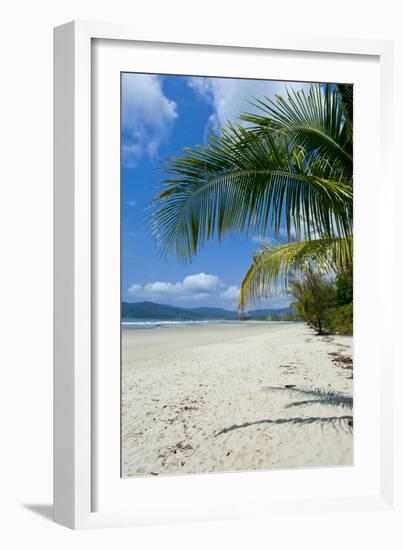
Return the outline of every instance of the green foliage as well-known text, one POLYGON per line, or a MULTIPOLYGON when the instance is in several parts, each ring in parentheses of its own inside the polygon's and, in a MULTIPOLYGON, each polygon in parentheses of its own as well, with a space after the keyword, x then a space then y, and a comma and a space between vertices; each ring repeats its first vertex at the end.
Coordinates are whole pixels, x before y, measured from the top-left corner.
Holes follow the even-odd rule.
POLYGON ((301 314, 297 313, 288 313, 290 312, 276 315, 268 315, 266 316, 266 320, 272 321, 276 321, 297 322, 302 320, 301 314))
POLYGON ((304 320, 298 312, 293 313, 289 312, 284 312, 286 313, 270 314, 262 315, 258 316, 256 315, 248 316, 248 320, 272 321, 291 322, 296 322, 304 320))
POLYGON ((290 272, 303 274, 311 269, 326 273, 351 271, 353 240, 352 86, 311 85, 309 94, 288 90, 286 98, 255 100, 258 113, 241 115, 241 119, 249 124, 247 128, 230 123, 217 134, 211 134, 207 146, 196 146, 185 149, 183 155, 170 161, 166 169, 170 177, 163 182, 163 188, 154 200, 154 211, 151 218, 152 229, 164 254, 175 253, 181 260, 188 260, 202 248, 206 242, 216 236, 220 239, 231 232, 264 235, 269 231, 272 238, 278 239, 281 227, 285 225, 289 242, 293 233, 297 241, 275 247, 266 243, 256 254, 243 282, 239 306, 240 311, 244 311, 248 302, 260 300, 276 290, 280 278, 286 286, 290 272))
POLYGON ((341 306, 353 303, 353 278, 351 274, 340 273, 336 278, 336 299, 337 305, 341 306))
POLYGON ((353 304, 349 303, 338 307, 332 310, 328 313, 326 321, 326 325, 327 329, 331 332, 340 334, 345 335, 353 335, 353 304))
MULTIPOLYGON (((339 305, 338 288, 348 288, 347 282, 352 277, 342 276, 337 277, 335 282, 327 280, 317 273, 308 272, 303 279, 295 280, 291 283, 289 291, 294 296, 295 300, 292 305, 301 317, 305 319, 310 326, 316 330, 319 334, 323 332, 334 333, 345 335, 353 335, 353 305, 352 301, 347 304, 339 305)), ((343 296, 346 300, 349 295, 347 292, 343 296)))
POLYGON ((289 270, 292 265, 292 274, 294 278, 298 275, 303 277, 305 273, 313 270, 322 273, 331 273, 336 269, 343 270, 348 269, 352 262, 353 248, 352 238, 324 238, 275 246, 266 243, 258 250, 253 259, 253 263, 245 276, 241 289, 239 305, 241 310, 245 307, 246 303, 252 301, 257 301, 262 298, 267 298, 271 292, 275 292, 279 280, 282 280, 285 288, 287 287, 289 270))
POLYGON ((336 300, 336 293, 334 285, 330 282, 326 280, 319 274, 308 271, 304 279, 293 281, 290 288, 290 293, 294 296, 295 300, 292 305, 303 318, 320 334, 322 334, 329 312, 334 308, 336 300))

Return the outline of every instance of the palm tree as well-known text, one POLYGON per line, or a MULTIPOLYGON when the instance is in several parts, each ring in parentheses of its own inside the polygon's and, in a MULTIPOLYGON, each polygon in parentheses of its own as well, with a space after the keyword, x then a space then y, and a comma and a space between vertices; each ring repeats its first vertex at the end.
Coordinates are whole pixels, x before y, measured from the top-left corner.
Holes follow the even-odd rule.
POLYGON ((271 238, 278 239, 281 229, 285 226, 288 242, 277 246, 265 242, 256 253, 242 284, 239 309, 243 311, 248 301, 256 301, 277 290, 280 280, 286 287, 289 274, 312 269, 323 271, 350 271, 352 263, 353 200, 352 123, 352 85, 323 85, 311 85, 309 94, 287 90, 287 98, 257 100, 253 103, 258 112, 239 117, 247 126, 229 124, 218 134, 210 134, 207 146, 197 146, 185 149, 183 155, 170 161, 166 169, 170 177, 162 182, 163 188, 154 200, 155 209, 151 219, 152 228, 164 254, 174 253, 182 260, 189 260, 213 237, 220 239, 232 232, 264 236, 270 233, 271 238))

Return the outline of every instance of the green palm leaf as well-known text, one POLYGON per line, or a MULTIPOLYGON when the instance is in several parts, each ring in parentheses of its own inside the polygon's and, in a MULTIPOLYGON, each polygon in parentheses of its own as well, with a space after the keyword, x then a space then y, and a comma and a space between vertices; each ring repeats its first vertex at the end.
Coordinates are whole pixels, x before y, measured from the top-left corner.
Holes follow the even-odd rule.
POLYGON ((248 302, 255 302, 277 291, 280 280, 287 289, 290 272, 294 276, 299 273, 303 273, 309 269, 316 270, 327 273, 334 271, 348 271, 352 263, 353 251, 353 238, 323 238, 307 241, 298 242, 275 246, 271 244, 263 244, 261 249, 255 254, 253 261, 242 283, 239 304, 240 311, 244 310, 248 302))
POLYGON ((174 251, 182 259, 187 259, 197 252, 209 239, 216 235, 220 238, 231 232, 265 234, 269 228, 275 237, 284 223, 289 234, 294 230, 299 239, 302 234, 310 238, 313 228, 328 235, 347 235, 351 234, 352 204, 352 190, 350 179, 337 167, 330 168, 328 163, 320 159, 315 163, 302 147, 291 149, 286 135, 261 134, 229 124, 221 135, 212 135, 207 147, 200 146, 187 149, 184 155, 170 162, 167 171, 173 178, 165 180, 163 190, 155 199, 156 208, 151 218, 152 228, 163 252, 168 254, 174 251))
POLYGON ((338 84, 337 87, 340 93, 342 100, 343 108, 345 115, 346 120, 352 132, 353 116, 353 84, 338 84))
POLYGON ((318 85, 311 85, 310 91, 307 96, 304 91, 287 90, 287 99, 277 96, 275 100, 255 100, 252 104, 258 109, 258 113, 249 113, 241 115, 240 119, 253 125, 251 130, 260 133, 286 132, 291 140, 291 145, 298 145, 309 151, 313 151, 316 158, 324 159, 331 165, 338 164, 345 172, 345 177, 352 178, 352 130, 349 115, 352 110, 352 98, 349 87, 343 87, 343 94, 338 86, 326 85, 324 89, 318 85), (344 96, 348 102, 348 109, 342 100, 344 96))
POLYGON ((164 181, 162 190, 154 200, 154 210, 150 222, 163 254, 176 253, 180 259, 186 260, 199 251, 209 239, 222 237, 232 232, 266 235, 277 238, 284 225, 290 242, 293 233, 298 242, 277 246, 266 245, 258 251, 243 282, 239 307, 243 310, 248 300, 256 301, 276 290, 280 279, 286 284, 290 272, 296 273, 311 268, 323 271, 351 270, 352 260, 353 181, 352 142, 353 91, 351 85, 322 85, 312 85, 309 93, 288 91, 286 98, 255 100, 256 113, 243 115, 241 119, 250 125, 246 128, 229 123, 220 133, 211 135, 207 146, 197 146, 185 149, 183 154, 169 163, 166 170, 170 177, 164 181))

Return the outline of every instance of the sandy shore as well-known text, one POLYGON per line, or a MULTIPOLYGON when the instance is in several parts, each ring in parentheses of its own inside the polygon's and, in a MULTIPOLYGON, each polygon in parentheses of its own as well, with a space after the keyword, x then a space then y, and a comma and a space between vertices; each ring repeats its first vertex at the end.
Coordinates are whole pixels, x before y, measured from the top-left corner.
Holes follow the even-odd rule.
POLYGON ((146 330, 123 330, 122 347, 122 475, 127 476, 302 467, 349 465, 353 462, 352 403, 352 370, 348 359, 352 354, 352 337, 318 337, 305 324, 248 322, 237 324, 219 324, 200 326, 175 326, 146 330))

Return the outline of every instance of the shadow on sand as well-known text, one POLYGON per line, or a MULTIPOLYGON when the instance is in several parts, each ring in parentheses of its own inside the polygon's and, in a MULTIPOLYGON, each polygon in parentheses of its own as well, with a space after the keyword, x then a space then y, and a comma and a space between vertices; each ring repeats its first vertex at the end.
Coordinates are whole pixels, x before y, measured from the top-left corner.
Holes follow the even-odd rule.
POLYGON ((345 423, 351 431, 353 423, 353 417, 349 415, 345 415, 343 416, 321 417, 312 417, 302 418, 298 417, 294 418, 264 419, 254 421, 228 427, 223 429, 214 435, 217 436, 239 429, 260 424, 272 424, 276 425, 287 424, 302 425, 319 423, 323 425, 329 424, 334 426, 338 425, 344 428, 345 423))
MULTIPOLYGON (((285 408, 311 405, 316 404, 342 408, 351 410, 353 406, 353 399, 350 397, 338 392, 316 389, 312 390, 307 388, 287 385, 283 387, 268 386, 261 388, 265 391, 276 392, 286 392, 300 394, 310 397, 310 399, 292 402, 286 405, 285 408)), ((353 415, 343 415, 337 416, 317 417, 319 416, 269 419, 263 419, 230 426, 221 430, 215 434, 215 437, 238 429, 245 428, 255 425, 264 424, 280 425, 284 424, 299 425, 320 424, 322 427, 326 425, 345 430, 351 432, 353 428, 353 415)))

